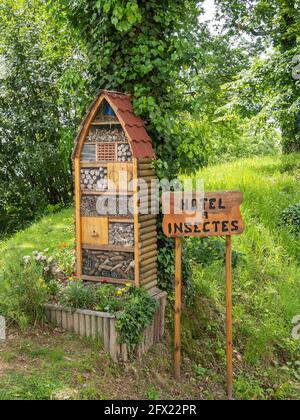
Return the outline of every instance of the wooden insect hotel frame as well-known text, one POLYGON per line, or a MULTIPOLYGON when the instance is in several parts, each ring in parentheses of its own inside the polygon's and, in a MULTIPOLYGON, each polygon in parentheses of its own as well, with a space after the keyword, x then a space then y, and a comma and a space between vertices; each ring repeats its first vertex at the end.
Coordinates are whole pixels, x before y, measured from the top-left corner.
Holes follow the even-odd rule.
POLYGON ((90 108, 77 137, 73 154, 75 187, 76 219, 76 244, 77 276, 84 280, 121 285, 130 282, 149 291, 153 296, 157 291, 157 248, 156 215, 146 211, 151 200, 149 185, 155 177, 151 162, 155 157, 151 140, 146 131, 144 122, 134 114, 130 97, 121 93, 101 91, 90 108), (110 197, 115 199, 112 205, 105 206, 105 213, 101 207, 110 197), (143 179, 143 187, 139 186, 138 179, 143 179), (131 207, 134 211, 130 212, 131 207))

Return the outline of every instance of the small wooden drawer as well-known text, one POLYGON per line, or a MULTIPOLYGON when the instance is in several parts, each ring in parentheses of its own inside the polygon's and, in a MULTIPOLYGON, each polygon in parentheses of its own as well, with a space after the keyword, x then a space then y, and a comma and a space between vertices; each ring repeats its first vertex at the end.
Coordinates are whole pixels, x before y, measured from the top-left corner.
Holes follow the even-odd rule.
POLYGON ((108 245, 108 218, 100 218, 86 217, 82 217, 82 243, 88 245, 108 245))

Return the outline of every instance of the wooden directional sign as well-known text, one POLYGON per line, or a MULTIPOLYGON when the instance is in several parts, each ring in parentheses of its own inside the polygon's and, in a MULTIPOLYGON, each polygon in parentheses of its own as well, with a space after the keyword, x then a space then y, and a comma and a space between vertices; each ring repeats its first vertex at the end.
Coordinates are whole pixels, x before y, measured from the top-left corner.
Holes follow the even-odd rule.
POLYGON ((224 236, 241 234, 244 230, 244 224, 241 215, 240 206, 243 201, 243 194, 237 191, 227 191, 227 192, 188 194, 180 192, 176 193, 164 193, 162 198, 163 210, 164 213, 163 230, 166 236, 173 237, 196 236, 224 236))
POLYGON ((181 238, 187 236, 197 236, 201 237, 214 236, 226 236, 226 299, 227 363, 227 386, 228 398, 232 400, 233 394, 233 368, 232 357, 233 353, 232 334, 232 235, 237 235, 242 233, 245 228, 242 218, 240 208, 243 201, 243 195, 238 191, 225 191, 227 192, 185 194, 181 192, 176 193, 168 192, 163 194, 162 201, 164 217, 163 224, 163 230, 166 236, 176 238, 175 251, 175 325, 174 356, 175 378, 180 380, 181 342, 181 308, 182 282, 181 259, 181 238))

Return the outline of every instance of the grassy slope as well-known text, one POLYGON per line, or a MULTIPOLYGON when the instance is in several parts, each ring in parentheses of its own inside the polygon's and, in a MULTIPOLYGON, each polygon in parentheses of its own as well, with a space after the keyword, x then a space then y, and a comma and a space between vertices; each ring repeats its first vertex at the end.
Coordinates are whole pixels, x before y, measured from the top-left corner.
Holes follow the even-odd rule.
POLYGON ((0 267, 5 266, 5 261, 12 256, 20 255, 24 256, 29 254, 36 250, 41 251, 47 248, 51 251, 54 251, 58 248, 69 247, 74 245, 74 234, 73 213, 73 209, 67 209, 59 213, 47 216, 24 231, 19 232, 6 241, 0 243, 0 267))
MULTIPOLYGON (((234 239, 234 249, 244 254, 234 274, 235 356, 235 391, 238 398, 294 398, 300 395, 296 380, 299 373, 296 362, 299 357, 299 343, 291 340, 292 318, 300 312, 300 248, 299 241, 289 233, 279 228, 281 211, 290 204, 300 201, 299 169, 296 163, 300 161, 299 155, 286 161, 276 158, 253 159, 205 169, 201 175, 205 180, 207 190, 239 189, 245 193, 243 212, 248 230, 240 237, 234 239)), ((186 373, 180 386, 174 385, 171 374, 171 358, 168 339, 164 346, 159 346, 143 359, 143 363, 137 362, 132 367, 118 368, 112 366, 104 354, 97 354, 93 345, 84 343, 68 335, 45 333, 29 333, 25 342, 23 336, 16 332, 0 354, 0 397, 16 398, 19 394, 24 397, 49 397, 52 392, 67 392, 78 397, 127 398, 133 395, 139 398, 224 398, 224 370, 225 366, 224 339, 224 267, 222 262, 217 261, 204 269, 194 265, 194 277, 199 293, 194 304, 185 308, 183 326, 184 365, 183 369, 186 373), (40 370, 49 381, 49 387, 38 379, 40 370), (81 358, 83 348, 87 349, 81 358), (22 367, 27 364, 27 371, 22 367)), ((34 250, 49 248, 54 251, 56 247, 73 246, 73 210, 66 210, 59 214, 49 216, 0 245, 0 265, 4 267, 6 260, 19 254, 24 255, 34 250)))
MULTIPOLYGON (((299 364, 300 343, 291 339, 293 317, 300 314, 300 241, 289 232, 280 228, 280 213, 289 205, 300 201, 300 155, 287 158, 271 158, 242 160, 226 165, 205 169, 200 175, 205 181, 206 191, 237 189, 244 193, 243 214, 248 229, 242 236, 234 238, 233 245, 235 250, 244 254, 234 274, 234 314, 235 324, 236 366, 240 367, 240 373, 237 369, 236 388, 244 397, 251 397, 256 394, 260 397, 284 397, 293 393, 289 379, 285 382, 281 374, 290 366, 287 377, 299 380, 299 364)), ((197 308, 187 309, 185 319, 187 331, 192 330, 199 343, 205 343, 198 358, 200 363, 214 366, 216 359, 224 363, 223 338, 220 342, 220 329, 223 324, 224 286, 224 266, 220 261, 202 270, 195 266, 195 276, 198 280, 200 293, 205 296, 197 308), (201 314, 203 320, 191 321, 196 311, 201 314), (214 340, 212 345, 206 338, 208 334, 214 340)), ((189 332, 185 343, 186 351, 195 359, 196 349, 191 346, 191 336, 189 332)), ((295 392, 300 397, 299 385, 295 392)))

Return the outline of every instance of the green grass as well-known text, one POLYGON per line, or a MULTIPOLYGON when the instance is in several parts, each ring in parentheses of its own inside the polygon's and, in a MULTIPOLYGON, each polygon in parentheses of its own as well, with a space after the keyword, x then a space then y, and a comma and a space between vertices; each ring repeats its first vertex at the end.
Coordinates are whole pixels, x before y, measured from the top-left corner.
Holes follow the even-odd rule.
MULTIPOLYGON (((281 227, 281 213, 287 207, 300 201, 300 155, 294 155, 285 158, 277 157, 248 159, 205 169, 198 175, 204 179, 206 191, 238 189, 244 193, 242 212, 247 227, 245 233, 233 240, 233 249, 241 254, 234 272, 234 336, 235 396, 242 399, 274 399, 299 398, 300 356, 300 342, 292 339, 292 318, 300 313, 300 238, 281 227)), ((208 399, 224 398, 225 374, 225 333, 224 329, 225 301, 224 261, 215 261, 208 266, 193 264, 193 282, 196 288, 196 300, 187 303, 183 313, 183 370, 186 374, 180 392, 173 388, 170 349, 164 346, 164 357, 147 355, 141 364, 136 364, 128 385, 128 372, 115 370, 107 360, 88 356, 75 362, 66 362, 62 340, 55 340, 49 349, 33 341, 21 340, 20 348, 7 349, 0 356, 9 366, 14 365, 14 359, 21 352, 33 368, 27 373, 8 369, 0 388, 0 398, 7 396, 14 398, 49 398, 61 389, 75 388, 78 396, 85 399, 123 397, 122 390, 127 387, 130 392, 135 392, 142 398, 182 398, 202 396, 208 399), (45 375, 39 382, 36 360, 45 375), (103 367, 100 373, 96 363, 101 363, 103 367), (163 371, 163 379, 159 373, 163 371)), ((68 209, 60 213, 46 217, 25 231, 17 234, 0 245, 0 268, 4 267, 7 261, 36 250, 47 248, 54 252, 57 247, 72 247, 74 243, 73 210, 68 209)), ((197 247, 197 239, 192 246, 197 247)))
POLYGON ((72 208, 61 211, 63 212, 50 215, 45 217, 24 231, 19 232, 7 240, 0 242, 0 268, 4 265, 6 260, 20 256, 18 255, 24 256, 30 254, 35 250, 42 251, 48 247, 50 251, 54 251, 58 248, 70 247, 74 246, 74 227, 73 216, 74 210, 72 208))
MULTIPOLYGON (((205 179, 205 191, 238 190, 244 192, 244 202, 241 209, 247 227, 244 234, 233 239, 233 249, 242 254, 237 267, 234 271, 233 291, 234 305, 234 337, 236 352, 236 365, 240 367, 241 374, 236 382, 238 396, 244 395, 245 399, 251 396, 275 398, 299 392, 299 388, 294 392, 295 380, 292 386, 289 379, 295 376, 295 368, 288 368, 300 358, 300 342, 292 339, 292 318, 300 313, 300 238, 281 226, 281 213, 287 207, 300 201, 300 155, 294 155, 289 157, 261 158, 242 160, 233 163, 208 168, 200 172, 199 177, 205 179), (251 379, 243 380, 244 369, 253 373, 251 379), (280 379, 274 377, 274 372, 281 372, 280 379), (275 393, 278 386, 283 392, 275 393)), ((223 331, 224 319, 225 285, 223 261, 217 261, 206 267, 194 266, 194 279, 202 296, 201 303, 197 302, 193 308, 188 308, 184 317, 184 346, 189 355, 200 362, 206 361, 205 367, 209 367, 209 363, 218 362, 225 367, 224 338, 219 331, 223 331), (198 351, 197 346, 202 342, 202 351, 198 351), (208 342, 209 336, 214 342, 208 342)), ((197 247, 197 241, 193 241, 193 246, 197 247)))

